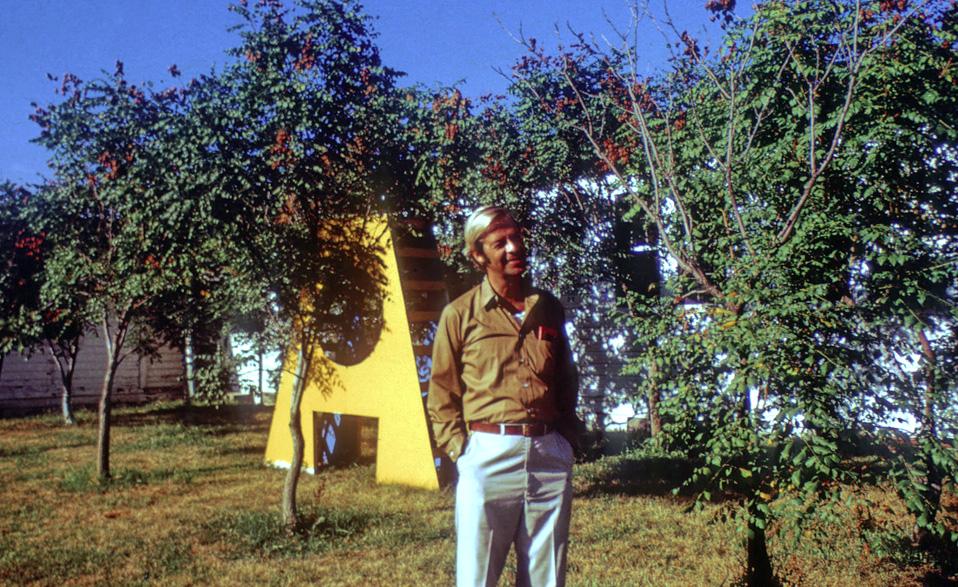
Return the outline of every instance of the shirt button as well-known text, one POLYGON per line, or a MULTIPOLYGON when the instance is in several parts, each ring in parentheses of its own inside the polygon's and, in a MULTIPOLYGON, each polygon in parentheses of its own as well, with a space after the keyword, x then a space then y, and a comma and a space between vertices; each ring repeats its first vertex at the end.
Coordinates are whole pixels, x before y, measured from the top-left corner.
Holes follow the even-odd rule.
POLYGON ((524 382, 522 386, 524 388, 529 388, 530 386, 529 382, 524 382))

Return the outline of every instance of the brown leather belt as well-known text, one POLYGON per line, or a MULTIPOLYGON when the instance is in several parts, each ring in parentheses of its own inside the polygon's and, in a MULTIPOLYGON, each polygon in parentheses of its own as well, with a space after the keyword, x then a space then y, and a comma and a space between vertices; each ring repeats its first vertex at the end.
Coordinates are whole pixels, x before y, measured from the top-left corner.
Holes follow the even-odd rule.
POLYGON ((503 423, 499 424, 482 422, 471 422, 467 425, 470 431, 474 431, 506 435, 518 435, 526 437, 533 437, 546 435, 554 430, 553 426, 543 423, 503 423))

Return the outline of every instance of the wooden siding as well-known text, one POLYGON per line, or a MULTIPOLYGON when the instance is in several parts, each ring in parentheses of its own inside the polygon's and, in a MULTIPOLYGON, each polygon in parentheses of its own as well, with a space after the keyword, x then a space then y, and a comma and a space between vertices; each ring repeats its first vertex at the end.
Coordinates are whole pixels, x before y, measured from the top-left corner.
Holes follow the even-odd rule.
MULTIPOLYGON (((21 414, 51 409, 59 409, 61 399, 59 369, 47 350, 27 356, 12 352, 5 356, 0 381, 0 416, 21 414)), ((122 362, 116 374, 113 396, 115 404, 127 404, 142 403, 156 399, 180 398, 184 396, 182 353, 175 349, 163 346, 157 358, 151 359, 131 355, 122 362)), ((81 344, 74 376, 73 403, 74 407, 89 407, 97 404, 106 366, 106 351, 101 339, 94 335, 88 335, 81 344)))

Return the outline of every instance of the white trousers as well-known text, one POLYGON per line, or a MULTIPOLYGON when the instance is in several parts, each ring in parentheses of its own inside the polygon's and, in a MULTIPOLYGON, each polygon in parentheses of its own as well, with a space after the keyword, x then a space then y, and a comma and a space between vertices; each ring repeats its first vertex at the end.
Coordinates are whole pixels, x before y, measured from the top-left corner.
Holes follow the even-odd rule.
POLYGON ((511 545, 515 543, 517 559, 516 585, 523 587, 563 586, 565 581, 568 535, 572 496, 571 475, 574 456, 571 445, 556 431, 538 438, 473 432, 468 441, 465 452, 457 461, 459 477, 456 493, 457 587, 492 587, 497 585, 511 545))

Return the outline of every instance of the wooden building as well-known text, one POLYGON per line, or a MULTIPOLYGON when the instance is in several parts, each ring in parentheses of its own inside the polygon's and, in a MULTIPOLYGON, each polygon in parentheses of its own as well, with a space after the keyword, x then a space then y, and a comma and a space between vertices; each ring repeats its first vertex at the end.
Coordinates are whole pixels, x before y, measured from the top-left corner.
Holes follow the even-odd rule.
MULTIPOLYGON (((0 376, 0 416, 12 416, 59 409, 61 405, 60 373, 55 361, 47 350, 27 356, 15 352, 4 356, 0 376)), ((133 354, 122 361, 115 378, 113 396, 115 405, 142 403, 159 399, 184 398, 183 357, 179 350, 162 347, 157 358, 141 358, 133 354)), ((81 344, 74 376, 72 406, 77 407, 95 407, 98 401, 106 366, 106 350, 102 340, 94 335, 87 335, 81 344)))

